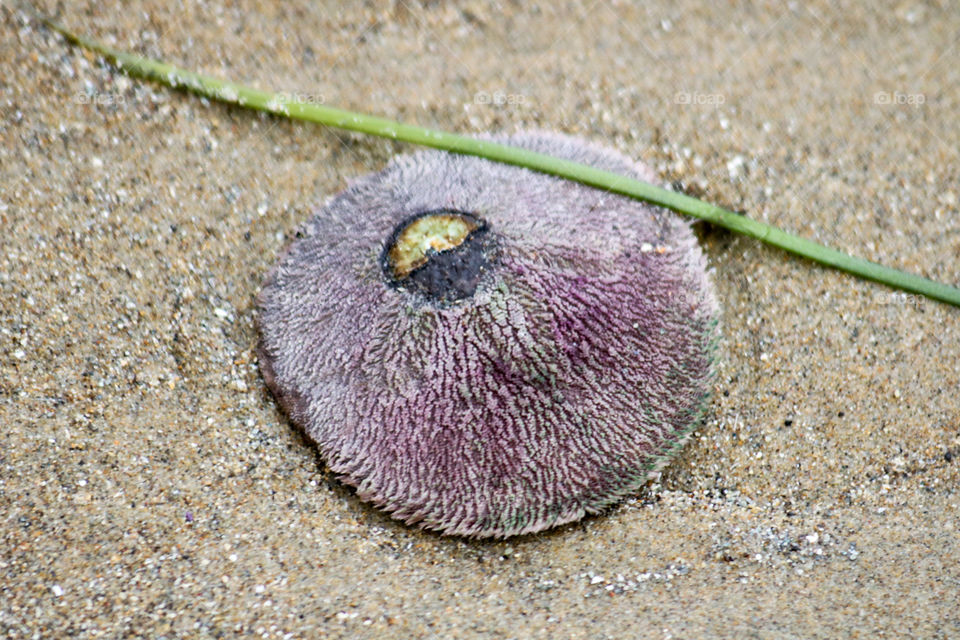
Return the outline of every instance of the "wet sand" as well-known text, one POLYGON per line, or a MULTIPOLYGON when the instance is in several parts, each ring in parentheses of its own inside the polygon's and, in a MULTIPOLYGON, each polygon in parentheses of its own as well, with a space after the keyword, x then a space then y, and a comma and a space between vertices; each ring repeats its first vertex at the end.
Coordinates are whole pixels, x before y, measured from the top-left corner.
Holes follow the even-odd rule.
MULTIPOLYGON (((958 311, 815 266, 719 229, 697 226, 723 308, 718 374, 708 418, 662 478, 608 513, 548 533, 492 543, 445 538, 400 525, 362 502, 328 473, 314 450, 278 410, 257 371, 253 303, 264 275, 316 205, 409 146, 253 114, 126 78, 5 5, 0 8, 0 484, 0 634, 9 637, 523 638, 728 637, 960 637, 960 427, 958 311)), ((590 3, 565 5, 408 3, 191 3, 181 11, 153 1, 69 3, 60 18, 78 31, 199 71, 332 104, 458 132, 554 129, 611 146, 656 168, 665 183, 860 256, 952 283, 960 282, 959 12, 949 3, 811 4, 590 3)))

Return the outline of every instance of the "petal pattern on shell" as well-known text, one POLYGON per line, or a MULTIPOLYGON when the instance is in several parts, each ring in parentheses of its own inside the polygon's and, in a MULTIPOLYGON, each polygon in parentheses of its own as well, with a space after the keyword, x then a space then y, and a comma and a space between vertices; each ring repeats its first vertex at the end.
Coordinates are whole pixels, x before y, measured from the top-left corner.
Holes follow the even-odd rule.
MULTIPOLYGON (((288 415, 316 443, 328 467, 366 499, 405 522, 451 535, 501 537, 543 530, 600 511, 636 489, 669 460, 699 420, 708 400, 719 311, 704 259, 687 222, 671 212, 565 180, 483 159, 425 150, 393 159, 384 170, 357 181, 314 215, 266 279, 259 299, 260 363, 266 382, 288 415), (389 278, 383 263, 387 245, 410 216, 433 211, 463 212, 484 222, 496 249, 471 293, 439 301, 389 278)), ((523 133, 494 139, 653 182, 654 174, 618 153, 557 134, 523 133)))

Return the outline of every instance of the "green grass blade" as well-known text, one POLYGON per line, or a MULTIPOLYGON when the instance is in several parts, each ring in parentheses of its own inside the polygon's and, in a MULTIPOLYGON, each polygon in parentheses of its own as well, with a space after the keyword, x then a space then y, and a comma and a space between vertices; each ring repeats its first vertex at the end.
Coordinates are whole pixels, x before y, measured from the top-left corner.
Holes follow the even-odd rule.
POLYGON ((76 34, 51 20, 40 17, 42 22, 75 44, 100 54, 131 76, 153 80, 170 87, 184 89, 211 99, 278 115, 488 159, 535 170, 641 200, 706 221, 814 261, 875 282, 960 307, 960 289, 846 254, 689 196, 585 165, 515 147, 410 125, 318 104, 300 102, 281 94, 262 91, 185 70, 163 62, 115 50, 99 42, 76 34))

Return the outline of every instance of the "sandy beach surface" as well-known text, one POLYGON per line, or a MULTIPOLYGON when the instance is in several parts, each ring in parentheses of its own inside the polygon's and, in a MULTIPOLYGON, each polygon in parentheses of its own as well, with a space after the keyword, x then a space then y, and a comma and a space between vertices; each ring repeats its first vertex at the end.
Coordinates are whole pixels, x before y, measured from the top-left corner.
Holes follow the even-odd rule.
MULTIPOLYGON (((3 3, 0 16, 0 636, 14 638, 320 638, 668 638, 960 638, 960 331, 958 310, 834 272, 716 228, 697 227, 723 307, 717 379, 708 417, 662 478, 609 512, 547 533, 491 543, 440 537, 393 522, 336 481, 311 445, 279 411, 257 371, 254 301, 264 275, 318 204, 409 146, 229 108, 124 76, 3 3)), ((664 183, 851 253, 950 283, 960 282, 960 41, 960 10, 951 2, 517 2, 183 2, 63 2, 61 21, 113 45, 265 89, 457 132, 552 129, 611 146, 654 167, 664 183)))

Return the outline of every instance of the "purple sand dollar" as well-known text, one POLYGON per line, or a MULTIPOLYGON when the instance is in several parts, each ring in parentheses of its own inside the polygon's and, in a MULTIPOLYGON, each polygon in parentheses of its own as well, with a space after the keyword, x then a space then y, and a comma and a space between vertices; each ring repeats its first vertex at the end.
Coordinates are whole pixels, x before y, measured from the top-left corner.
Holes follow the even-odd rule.
MULTIPOLYGON (((358 180, 310 218, 266 279, 259 297, 260 365, 267 384, 292 421, 315 442, 328 467, 366 499, 406 523, 452 535, 502 537, 539 531, 596 513, 637 489, 679 449, 704 412, 712 383, 712 364, 719 311, 703 256, 686 221, 671 212, 573 182, 482 159, 434 150, 394 158, 383 171, 358 180)), ((617 153, 573 138, 551 134, 525 133, 491 138, 652 182, 653 173, 617 153)))

